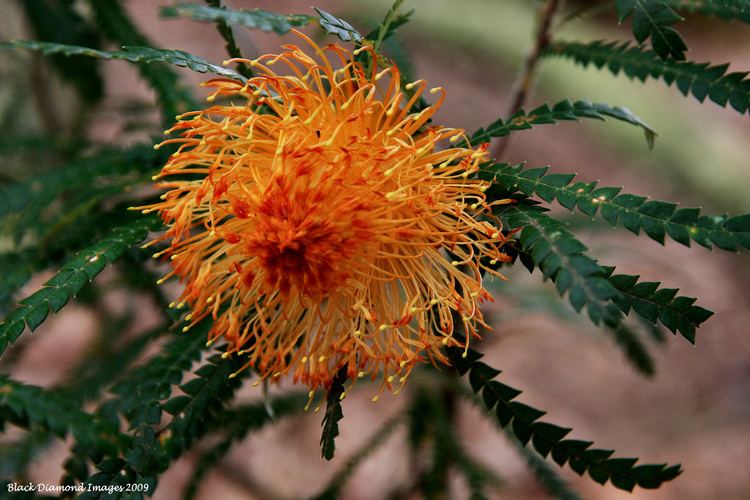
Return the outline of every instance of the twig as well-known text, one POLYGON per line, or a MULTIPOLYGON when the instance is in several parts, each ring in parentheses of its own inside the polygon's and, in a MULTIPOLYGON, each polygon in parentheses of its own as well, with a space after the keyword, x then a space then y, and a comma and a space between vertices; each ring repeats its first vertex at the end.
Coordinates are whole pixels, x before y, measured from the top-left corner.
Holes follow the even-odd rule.
MULTIPOLYGON (((550 33, 551 24, 555 13, 561 2, 560 0, 549 0, 540 8, 536 38, 531 50, 527 56, 520 73, 514 85, 510 104, 506 111, 506 116, 509 116, 519 110, 524 104, 530 91, 535 73, 538 61, 542 52, 549 44, 551 40, 550 33)), ((510 136, 499 140, 492 153, 495 158, 501 157, 510 143, 510 136)))

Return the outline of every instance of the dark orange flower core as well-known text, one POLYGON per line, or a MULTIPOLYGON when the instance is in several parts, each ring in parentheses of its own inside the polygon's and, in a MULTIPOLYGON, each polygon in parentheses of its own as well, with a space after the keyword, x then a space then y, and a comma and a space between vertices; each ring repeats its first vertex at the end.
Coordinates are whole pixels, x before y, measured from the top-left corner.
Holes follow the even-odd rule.
POLYGON ((313 49, 315 57, 290 44, 285 52, 249 61, 257 76, 245 83, 219 78, 204 84, 213 90, 209 102, 221 97, 222 104, 182 115, 170 132, 181 131, 181 137, 163 142, 180 144, 159 175, 158 188, 168 189, 161 202, 144 208, 148 211, 158 210, 169 229, 157 241, 169 241, 170 246, 159 254, 170 256, 172 271, 185 285, 176 306, 190 305, 189 326, 210 315, 214 318, 209 340, 226 339, 229 355, 243 356, 262 377, 279 377, 289 372, 312 389, 329 386, 336 373, 344 367, 352 380, 365 376, 381 380, 380 389, 400 390, 414 365, 425 360, 448 363, 440 347, 467 344, 483 323, 478 303, 490 298, 483 286, 482 271, 497 275, 495 264, 508 258, 499 250, 505 241, 498 222, 491 217, 484 193, 489 184, 473 176, 487 156, 484 148, 445 147, 465 137, 462 130, 430 125, 428 121, 445 98, 441 87, 429 91, 440 96, 437 103, 418 112, 410 111, 427 85, 422 80, 402 86, 397 67, 365 70, 346 49, 334 45, 321 49, 300 34, 313 49), (271 71, 273 66, 285 66, 286 76, 271 71))

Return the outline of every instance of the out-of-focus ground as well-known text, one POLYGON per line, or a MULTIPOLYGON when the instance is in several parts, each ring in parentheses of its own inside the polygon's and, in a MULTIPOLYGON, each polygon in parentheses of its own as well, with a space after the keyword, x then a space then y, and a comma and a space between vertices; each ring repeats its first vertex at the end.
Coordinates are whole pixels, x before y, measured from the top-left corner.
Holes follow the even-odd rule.
MULTIPOLYGON (((616 449, 619 456, 638 456, 649 462, 683 463, 684 475, 654 491, 637 489, 631 494, 581 478, 566 468, 559 472, 587 499, 643 498, 665 500, 750 498, 750 291, 750 255, 684 247, 668 240, 664 248, 649 239, 609 228, 580 229, 575 230, 604 264, 617 264, 619 271, 676 287, 716 313, 699 332, 696 347, 670 334, 666 344, 652 348, 657 362, 657 376, 647 381, 634 372, 608 337, 573 314, 564 319, 526 307, 541 289, 541 300, 557 301, 554 289, 519 266, 507 271, 508 282, 496 285, 499 300, 487 309, 495 327, 484 347, 489 364, 503 369, 502 381, 525 391, 520 400, 550 412, 544 419, 574 429, 573 438, 591 439, 600 447, 616 449)), ((585 98, 626 106, 654 126, 659 134, 654 152, 649 152, 639 130, 613 121, 542 126, 515 134, 503 160, 550 166, 556 172, 578 172, 583 180, 602 179, 602 185, 623 185, 624 191, 705 207, 707 212, 750 211, 749 118, 710 103, 700 104, 657 81, 643 84, 556 60, 544 61, 528 107, 565 98, 585 98)), ((417 9, 412 22, 401 29, 399 37, 412 55, 416 74, 447 89, 448 97, 437 121, 473 130, 503 115, 515 74, 531 40, 535 3, 523 0, 411 1, 405 7, 417 9)), ((319 458, 320 414, 310 413, 261 430, 233 449, 202 485, 200 499, 301 498, 316 492, 385 419, 400 409, 405 396, 387 397, 372 405, 370 388, 364 384, 346 399, 336 457, 331 463, 319 458)), ((14 377, 48 386, 61 378, 96 329, 97 318, 81 307, 71 306, 22 341, 28 343, 14 369, 14 377)), ((490 420, 471 407, 460 407, 459 423, 465 447, 506 481, 489 496, 499 499, 546 499, 517 452, 490 420)), ((183 49, 214 61, 224 60, 223 43, 210 24, 158 20, 158 2, 131 0, 125 4, 157 46, 183 49)), ((412 479, 402 428, 362 465, 345 486, 344 499, 379 499, 412 479)), ((702 19, 680 25, 694 61, 735 62, 734 70, 750 68, 750 26, 702 19)), ((108 103, 121 103, 153 97, 130 65, 105 63, 108 103)), ((352 2, 317 0, 315 5, 341 15, 366 30, 382 18, 390 2, 383 0, 352 2)), ((603 16, 571 22, 560 31, 562 37, 588 39, 628 36, 616 28, 612 12, 603 16)), ((96 113, 88 131, 99 140, 115 143, 148 139, 142 132, 124 134, 113 108, 96 113)), ((187 454, 162 478, 154 498, 161 500, 177 498, 191 475, 195 454, 187 454)), ((66 447, 62 442, 34 464, 35 480, 57 482, 66 447)), ((237 42, 249 54, 278 50, 279 37, 236 30, 237 42)), ((309 2, 285 1, 236 2, 227 4, 293 13, 309 13, 309 2)), ((258 389, 245 389, 240 396, 243 401, 261 397, 258 389)), ((453 497, 465 497, 461 481, 454 483, 453 497)), ((198 83, 203 77, 184 71, 187 82, 198 83)), ((23 27, 6 25, 14 37, 24 33, 23 27)), ((127 298, 111 297, 113 308, 127 298)), ((575 222, 584 218, 558 213, 575 222)))

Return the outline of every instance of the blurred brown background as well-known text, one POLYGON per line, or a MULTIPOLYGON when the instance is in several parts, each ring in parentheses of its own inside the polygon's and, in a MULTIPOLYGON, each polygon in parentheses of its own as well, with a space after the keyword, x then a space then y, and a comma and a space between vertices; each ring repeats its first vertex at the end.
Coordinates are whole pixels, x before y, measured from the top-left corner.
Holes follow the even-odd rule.
MULTIPOLYGON (((558 301, 553 287, 519 267, 508 270, 509 283, 495 284, 499 300, 487 310, 496 329, 485 348, 488 363, 504 370, 501 380, 525 391, 519 400, 549 411, 546 420, 575 429, 571 437, 593 440, 597 446, 616 449, 618 456, 638 456, 648 462, 683 463, 685 474, 655 491, 639 489, 630 494, 580 478, 566 467, 559 472, 587 499, 750 499, 750 285, 750 255, 683 247, 669 240, 664 248, 644 236, 638 238, 622 229, 581 225, 584 215, 559 211, 604 264, 618 264, 618 270, 675 287, 717 313, 699 332, 696 347, 670 335, 667 343, 654 348, 658 374, 650 381, 633 372, 611 340, 561 302, 563 319, 540 311, 546 301, 558 301)), ((543 126, 516 134, 501 161, 528 161, 531 166, 551 165, 555 172, 578 172, 582 180, 602 179, 602 185, 623 185, 624 191, 704 207, 707 213, 750 212, 749 118, 707 102, 704 106, 657 81, 642 84, 560 60, 544 60, 527 108, 565 98, 584 98, 628 107, 659 132, 654 151, 649 152, 639 130, 611 120, 543 126)), ((471 131, 503 115, 517 70, 531 41, 537 3, 526 0, 407 0, 404 9, 416 8, 413 20, 398 33, 412 56, 417 75, 447 89, 449 95, 437 121, 471 131)), ((403 406, 404 396, 384 396, 377 405, 370 403, 371 391, 363 384, 346 399, 336 458, 330 464, 319 458, 320 414, 307 413, 256 433, 239 446, 211 473, 198 496, 203 499, 300 498, 314 494, 383 421, 403 406)), ((22 381, 44 385, 54 384, 77 359, 97 327, 97 317, 73 304, 22 341, 26 344, 12 374, 22 381)), ((458 416, 466 448, 504 478, 505 486, 490 493, 496 499, 546 499, 512 444, 475 409, 462 406, 458 416)), ((148 140, 150 129, 123 123, 117 110, 153 99, 134 68, 123 62, 104 63, 107 86, 106 104, 89 119, 88 134, 102 142, 124 144, 148 140)), ((216 62, 224 60, 224 44, 210 24, 158 19, 158 7, 166 2, 130 0, 124 3, 156 46, 183 49, 216 62)), ((732 70, 750 69, 750 26, 695 17, 680 26, 693 61, 732 62, 732 70)), ((363 464, 344 489, 344 499, 381 499, 407 486, 412 479, 402 428, 363 464)), ((613 11, 567 23, 554 33, 565 39, 628 39, 627 27, 617 28, 613 11)), ((350 20, 364 32, 377 24, 389 7, 390 0, 340 1, 316 0, 315 5, 350 20)), ((191 473, 195 454, 187 454, 162 478, 154 499, 177 499, 191 473)), ((236 39, 247 55, 278 51, 280 37, 235 28, 236 39)), ((55 483, 67 445, 60 443, 35 462, 35 479, 55 483)), ((2 0, 1 38, 30 38, 13 2, 2 0)), ((312 14, 309 1, 226 1, 230 6, 312 14)), ((0 104, 12 99, 12 82, 26 78, 10 58, 0 60, 0 104)), ((72 94, 52 78, 42 87, 62 121, 72 94)), ((33 127, 42 121, 33 105, 26 110, 22 126, 33 127)), ((142 299, 113 295, 107 302, 114 308, 142 299)), ((452 497, 465 498, 465 484, 452 480, 452 497)), ((240 400, 259 399, 261 390, 248 388, 241 392, 240 400)), ((181 70, 186 81, 196 85, 204 76, 181 70)), ((157 113, 143 108, 143 121, 156 124, 157 113)), ((145 313, 138 321, 144 328, 152 320, 145 313)))

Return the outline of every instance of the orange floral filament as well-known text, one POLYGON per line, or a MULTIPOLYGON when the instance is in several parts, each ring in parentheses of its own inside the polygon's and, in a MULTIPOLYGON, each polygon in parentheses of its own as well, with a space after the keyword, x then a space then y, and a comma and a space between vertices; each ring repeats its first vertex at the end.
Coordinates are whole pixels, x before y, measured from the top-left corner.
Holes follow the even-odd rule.
POLYGON ((467 344, 484 322, 478 303, 491 298, 483 286, 482 271, 498 276, 495 263, 509 259, 500 249, 506 240, 483 195, 489 184, 472 176, 486 157, 485 147, 475 149, 446 147, 465 137, 462 130, 429 125, 429 121, 446 96, 442 88, 431 89, 438 102, 416 113, 410 110, 427 85, 423 80, 405 85, 411 96, 404 94, 397 67, 372 68, 368 75, 348 50, 332 45, 322 49, 298 32, 316 53, 313 58, 295 45, 284 45, 285 52, 249 61, 257 75, 245 83, 216 78, 204 84, 214 91, 207 99, 228 102, 182 115, 170 132, 181 131, 180 137, 163 141, 180 145, 158 176, 157 187, 167 190, 160 202, 143 208, 159 212, 169 229, 157 241, 169 241, 170 246, 158 255, 169 256, 173 274, 185 283, 177 305, 189 304, 188 327, 210 315, 213 319, 209 342, 222 338, 228 342, 228 355, 239 355, 264 378, 289 374, 312 389, 328 386, 342 367, 352 380, 365 376, 381 380, 380 389, 400 390, 413 367, 422 361, 448 363, 440 347, 467 344), (271 70, 276 65, 287 69, 285 77, 271 70), (454 336, 454 331, 463 333, 461 343, 454 336))

